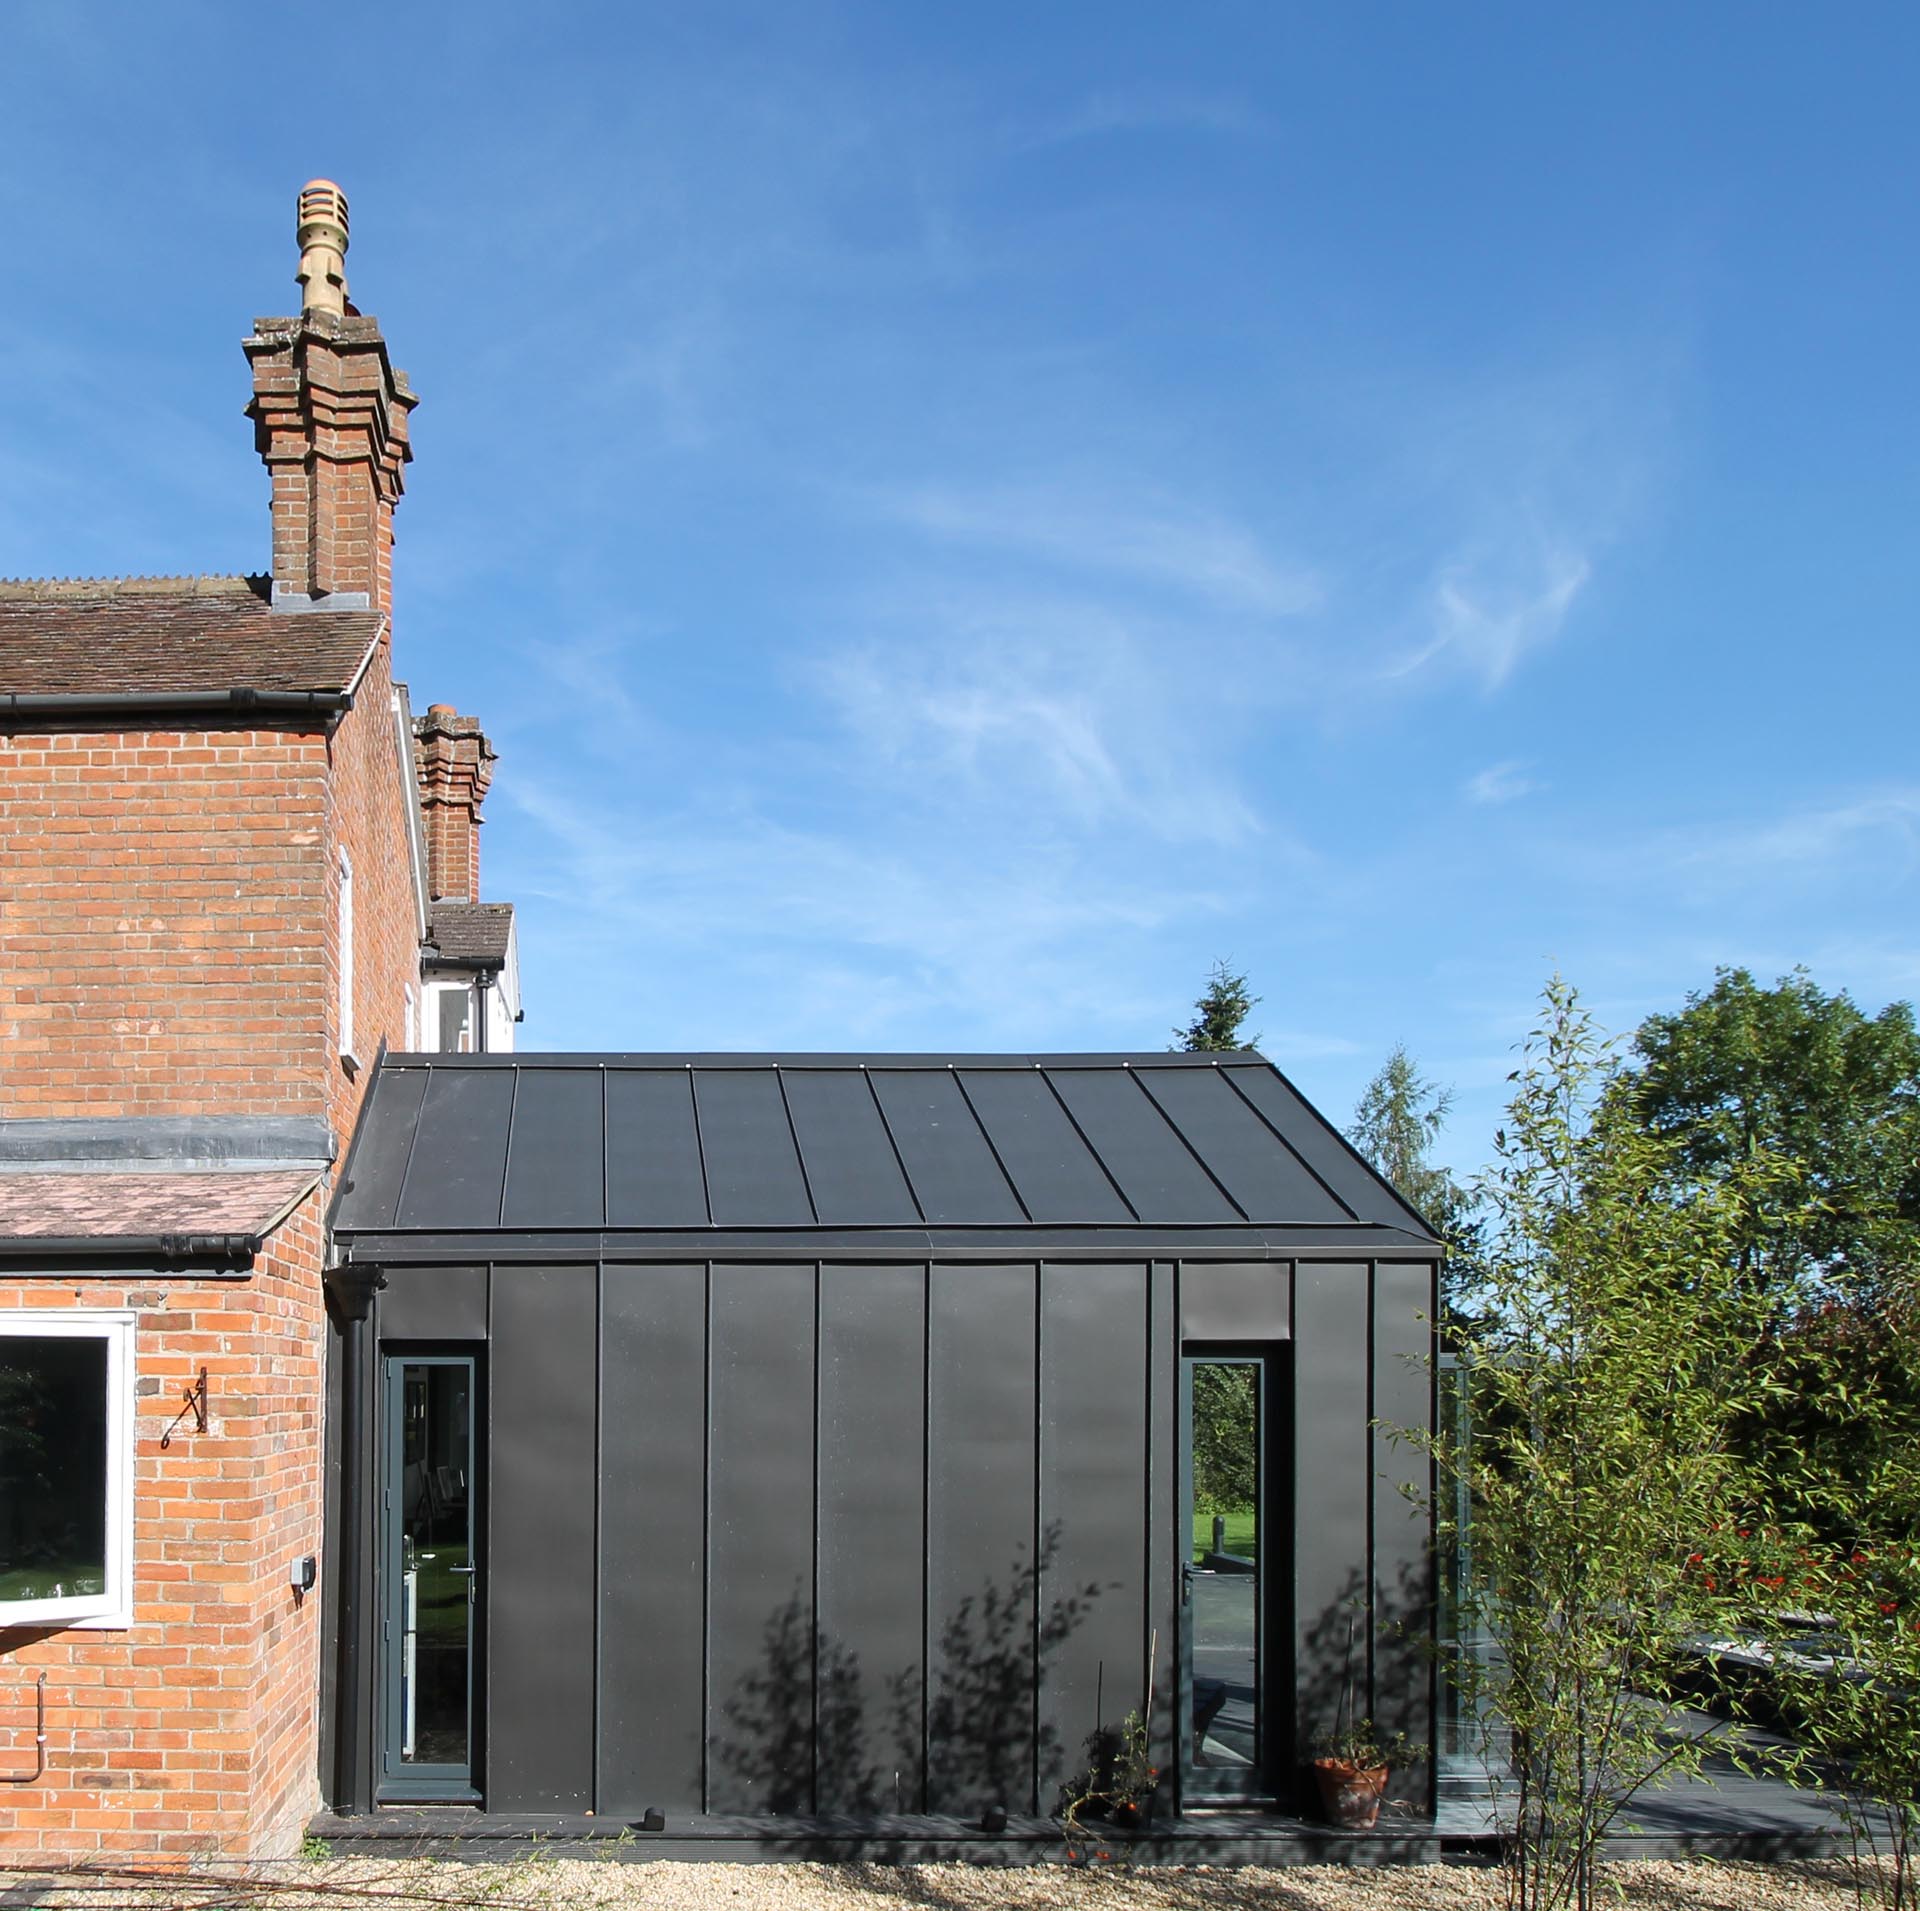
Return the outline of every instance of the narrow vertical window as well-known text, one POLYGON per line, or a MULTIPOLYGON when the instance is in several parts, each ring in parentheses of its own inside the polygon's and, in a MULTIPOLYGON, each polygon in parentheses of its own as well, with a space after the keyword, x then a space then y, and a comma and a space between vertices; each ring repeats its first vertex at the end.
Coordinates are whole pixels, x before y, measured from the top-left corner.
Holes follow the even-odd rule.
POLYGON ((349 1059, 354 1058, 354 906, 353 873, 350 859, 344 848, 339 854, 338 953, 339 992, 338 1019, 340 1053, 349 1059))
POLYGON ((439 1015, 436 1046, 439 1052, 452 1053, 470 1052, 474 1046, 472 1036, 472 991, 463 985, 442 988, 438 991, 439 1015))
POLYGON ((405 986, 404 999, 404 1047, 409 1052, 416 1052, 420 1046, 418 1038, 418 998, 414 986, 410 983, 405 986))

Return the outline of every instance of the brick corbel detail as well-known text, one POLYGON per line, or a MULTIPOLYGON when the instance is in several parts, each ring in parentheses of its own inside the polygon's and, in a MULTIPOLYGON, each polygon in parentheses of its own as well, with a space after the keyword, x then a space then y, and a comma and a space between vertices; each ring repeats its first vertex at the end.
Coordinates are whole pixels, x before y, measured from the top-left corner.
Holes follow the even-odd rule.
POLYGON ((393 370, 376 320, 311 310, 299 318, 259 318, 244 346, 251 363, 254 390, 246 413, 254 421, 257 447, 272 480, 272 577, 275 602, 301 602, 340 593, 363 595, 371 608, 390 612, 393 512, 404 488, 404 467, 412 455, 408 441, 409 415, 417 400, 404 374, 393 370))

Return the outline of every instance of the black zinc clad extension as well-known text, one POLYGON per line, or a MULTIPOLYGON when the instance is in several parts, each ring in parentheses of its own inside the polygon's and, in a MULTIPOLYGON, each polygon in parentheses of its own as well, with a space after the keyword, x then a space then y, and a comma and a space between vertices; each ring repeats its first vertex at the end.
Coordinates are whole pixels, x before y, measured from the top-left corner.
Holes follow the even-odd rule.
MULTIPOLYGON (((1423 1420, 1436 1246, 1419 1220, 1263 1058, 1249 1052, 1115 1056, 443 1056, 380 1064, 332 1216, 334 1672, 325 1773, 335 1811, 465 1801, 491 1815, 582 1814, 791 1835, 792 1823, 1051 1815, 1095 1736, 1145 1712, 1165 1810, 1217 1798, 1284 1812, 1303 1802, 1302 1759, 1343 1706, 1430 1741, 1425 1533, 1399 1492, 1414 1461, 1375 1422, 1423 1420)), ((1429 1803, 1426 1772, 1397 1780, 1416 1810, 1429 1803)))

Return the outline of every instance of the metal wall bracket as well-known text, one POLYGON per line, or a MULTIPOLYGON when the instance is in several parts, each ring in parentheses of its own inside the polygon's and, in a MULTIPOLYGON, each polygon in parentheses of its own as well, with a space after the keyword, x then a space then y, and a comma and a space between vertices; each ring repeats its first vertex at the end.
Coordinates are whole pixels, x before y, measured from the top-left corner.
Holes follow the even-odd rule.
POLYGON ((194 1432, 206 1433, 208 1425, 208 1369, 201 1367, 195 1385, 184 1392, 182 1406, 161 1436, 159 1444, 162 1450, 169 1450, 175 1432, 190 1412, 194 1417, 194 1432))

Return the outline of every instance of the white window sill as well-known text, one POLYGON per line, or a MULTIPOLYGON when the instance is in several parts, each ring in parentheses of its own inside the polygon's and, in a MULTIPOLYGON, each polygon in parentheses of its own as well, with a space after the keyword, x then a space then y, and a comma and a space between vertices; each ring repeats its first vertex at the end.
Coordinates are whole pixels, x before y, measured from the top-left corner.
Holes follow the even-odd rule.
POLYGON ((131 1612, 98 1613, 70 1616, 42 1611, 29 1614, 7 1604, 0 1604, 0 1631, 13 1629, 49 1631, 82 1630, 131 1630, 136 1622, 131 1612))

